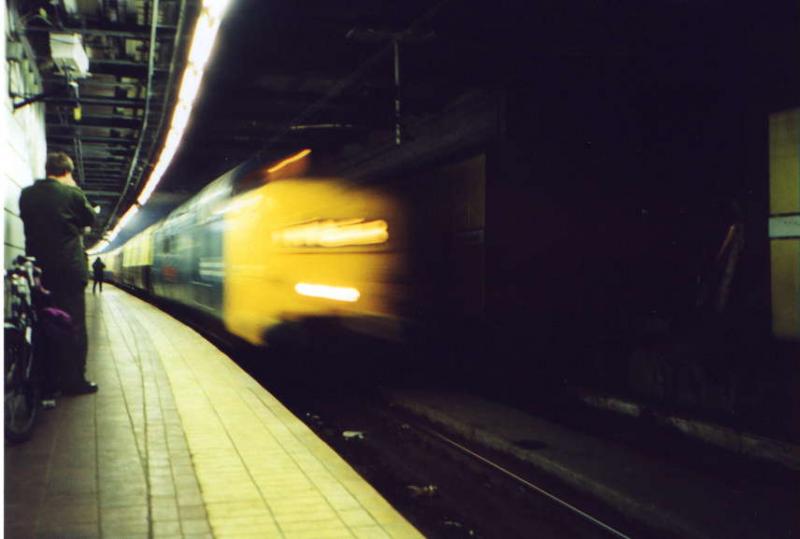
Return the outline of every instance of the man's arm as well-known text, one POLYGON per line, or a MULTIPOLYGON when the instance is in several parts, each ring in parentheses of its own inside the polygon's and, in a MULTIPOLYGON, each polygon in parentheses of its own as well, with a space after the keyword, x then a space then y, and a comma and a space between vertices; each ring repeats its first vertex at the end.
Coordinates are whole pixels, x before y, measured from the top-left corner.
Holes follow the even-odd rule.
POLYGON ((94 222, 95 214, 84 194, 78 187, 72 189, 74 194, 73 209, 77 220, 76 223, 79 227, 91 226, 94 222))

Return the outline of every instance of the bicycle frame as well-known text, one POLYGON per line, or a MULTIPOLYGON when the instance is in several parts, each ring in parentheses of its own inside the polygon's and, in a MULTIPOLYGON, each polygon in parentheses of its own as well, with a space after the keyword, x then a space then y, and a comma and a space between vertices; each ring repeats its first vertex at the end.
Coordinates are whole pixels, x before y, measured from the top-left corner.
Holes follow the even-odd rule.
POLYGON ((34 290, 41 290, 39 279, 39 270, 34 265, 34 259, 20 256, 14 262, 12 267, 5 274, 5 289, 4 353, 5 377, 4 390, 5 439, 10 443, 18 443, 30 438, 38 414, 40 394, 40 390, 36 374, 36 363, 34 351, 34 331, 38 319, 34 301, 34 290))

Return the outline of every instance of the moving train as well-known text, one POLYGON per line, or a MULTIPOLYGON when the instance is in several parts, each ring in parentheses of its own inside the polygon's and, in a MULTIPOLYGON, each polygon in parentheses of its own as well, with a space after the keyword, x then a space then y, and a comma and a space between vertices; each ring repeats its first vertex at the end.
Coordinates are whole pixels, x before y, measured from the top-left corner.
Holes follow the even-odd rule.
POLYGON ((342 178, 311 175, 311 150, 305 150, 274 164, 255 159, 244 163, 215 180, 161 220, 113 250, 101 254, 111 280, 159 298, 171 300, 219 319, 229 332, 256 345, 267 345, 288 326, 332 325, 349 332, 395 341, 404 339, 411 326, 439 314, 450 298, 459 298, 457 310, 464 309, 463 300, 480 303, 481 275, 474 275, 472 295, 457 290, 466 281, 447 269, 469 273, 460 252, 447 245, 452 236, 443 229, 482 228, 481 190, 473 188, 472 212, 464 208, 464 189, 453 189, 447 178, 463 178, 465 170, 473 170, 471 183, 481 187, 483 166, 482 156, 441 170, 438 175, 446 180, 430 183, 424 191, 408 187, 408 182, 356 183, 342 178), (455 204, 470 222, 458 224, 445 209, 455 204))

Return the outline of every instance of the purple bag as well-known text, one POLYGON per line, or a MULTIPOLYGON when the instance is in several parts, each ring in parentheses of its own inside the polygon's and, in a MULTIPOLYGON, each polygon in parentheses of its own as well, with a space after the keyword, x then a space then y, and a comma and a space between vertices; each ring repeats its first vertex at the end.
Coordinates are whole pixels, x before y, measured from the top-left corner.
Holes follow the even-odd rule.
POLYGON ((39 320, 42 331, 48 339, 62 339, 69 338, 73 330, 72 318, 68 313, 61 309, 54 307, 47 307, 40 310, 39 315, 39 320))

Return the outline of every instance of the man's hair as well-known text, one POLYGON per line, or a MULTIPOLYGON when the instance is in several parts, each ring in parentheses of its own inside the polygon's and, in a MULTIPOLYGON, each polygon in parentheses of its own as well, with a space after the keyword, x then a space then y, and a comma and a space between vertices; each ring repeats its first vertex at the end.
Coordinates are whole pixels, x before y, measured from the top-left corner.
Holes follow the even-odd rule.
POLYGON ((45 170, 48 177, 58 177, 71 172, 74 170, 74 164, 69 155, 63 152, 54 152, 47 155, 45 170))

